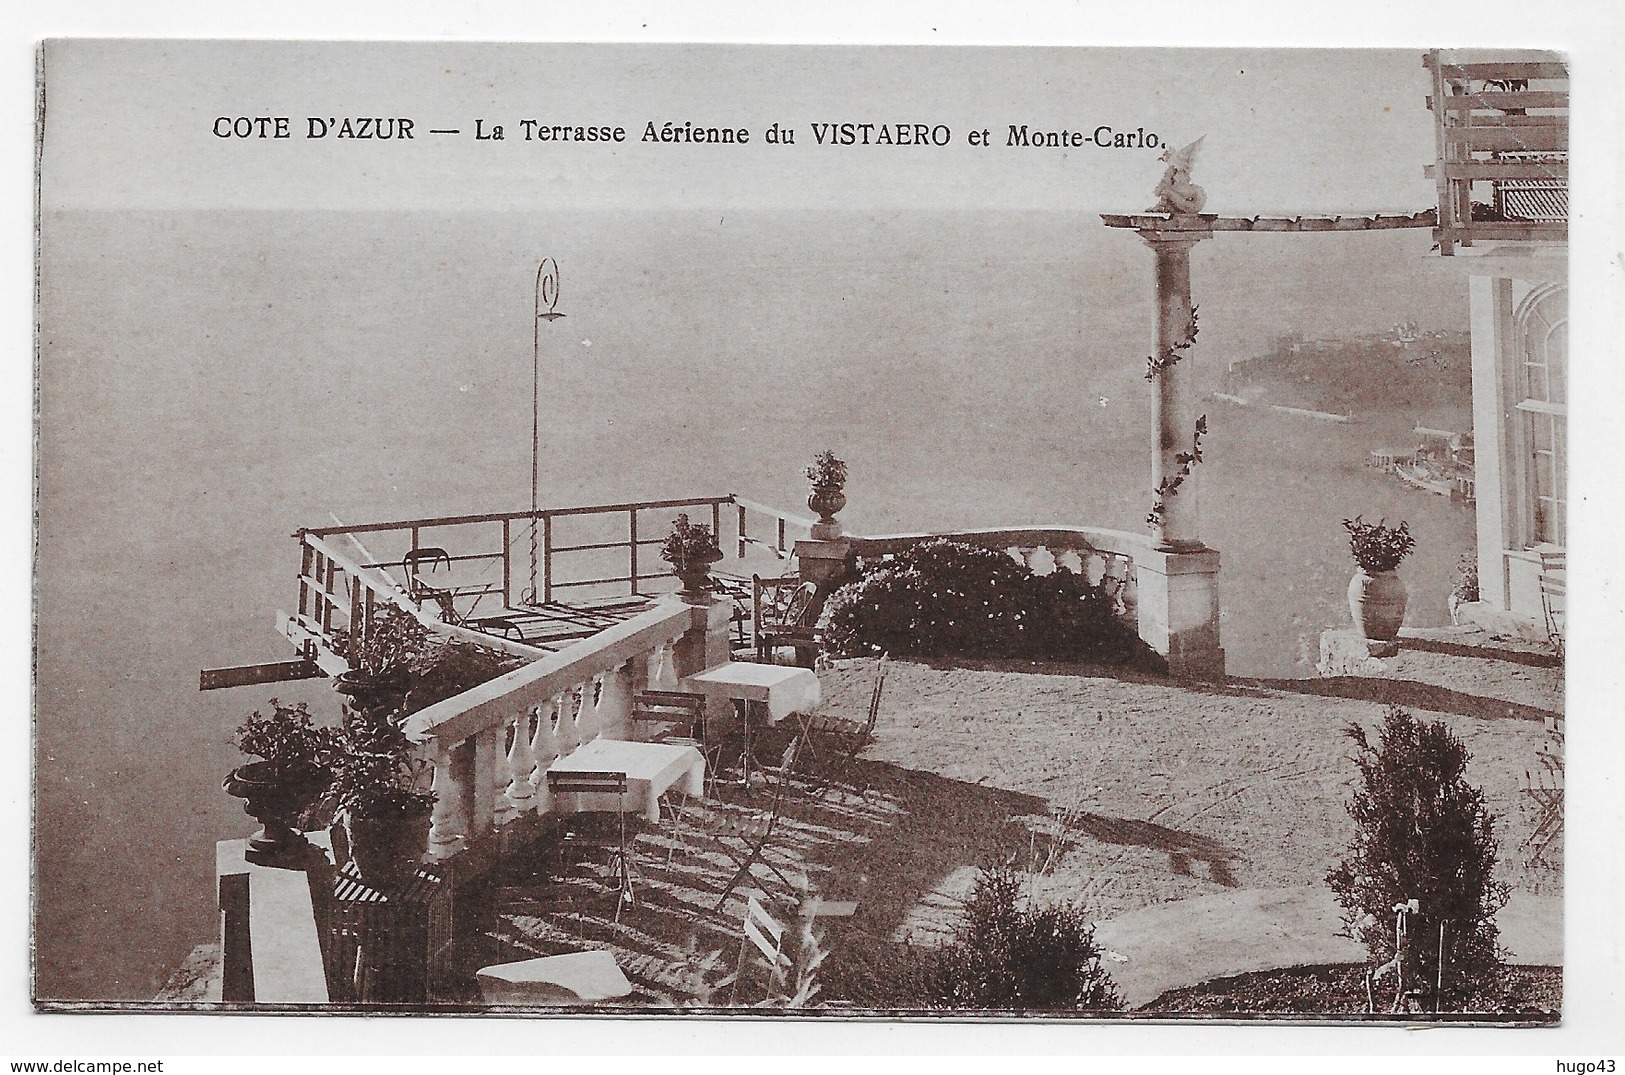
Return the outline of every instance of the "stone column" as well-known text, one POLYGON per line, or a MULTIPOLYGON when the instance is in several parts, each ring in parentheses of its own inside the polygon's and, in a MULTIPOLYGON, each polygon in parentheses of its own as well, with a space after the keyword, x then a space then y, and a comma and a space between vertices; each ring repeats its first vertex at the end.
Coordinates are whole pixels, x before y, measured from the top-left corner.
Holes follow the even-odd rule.
POLYGON ((1199 499, 1201 463, 1177 458, 1193 453, 1199 412, 1195 384, 1190 258, 1192 246, 1211 235, 1211 217, 1176 215, 1138 231, 1154 253, 1157 315, 1155 358, 1160 368, 1152 377, 1155 438, 1152 457, 1151 502, 1160 507, 1160 517, 1151 523, 1153 549, 1135 558, 1140 636, 1166 659, 1171 675, 1212 680, 1225 676, 1225 657, 1220 638, 1218 584, 1220 554, 1206 547, 1200 538, 1199 499))
POLYGON ((1212 235, 1209 222, 1200 216, 1174 216, 1161 225, 1138 230, 1154 253, 1157 314, 1155 359, 1164 366, 1153 378, 1153 418, 1156 434, 1152 458, 1151 488, 1154 500, 1158 489, 1177 482, 1177 487, 1161 494, 1162 519, 1151 526, 1158 550, 1174 552, 1195 551, 1205 548, 1199 536, 1199 463, 1182 476, 1178 455, 1192 451, 1197 419, 1194 384, 1194 348, 1190 347, 1193 311, 1190 276, 1190 252, 1195 243, 1212 235))

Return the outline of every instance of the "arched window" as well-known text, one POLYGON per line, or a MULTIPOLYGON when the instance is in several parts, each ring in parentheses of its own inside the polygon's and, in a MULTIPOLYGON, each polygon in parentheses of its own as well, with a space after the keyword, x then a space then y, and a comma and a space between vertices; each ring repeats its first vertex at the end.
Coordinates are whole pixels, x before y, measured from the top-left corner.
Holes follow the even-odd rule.
POLYGON ((1521 367, 1519 382, 1520 399, 1516 406, 1522 420, 1524 483, 1526 506, 1526 545, 1566 545, 1566 495, 1567 473, 1566 419, 1567 411, 1567 314, 1565 286, 1551 285, 1532 291, 1518 310, 1516 319, 1521 367))

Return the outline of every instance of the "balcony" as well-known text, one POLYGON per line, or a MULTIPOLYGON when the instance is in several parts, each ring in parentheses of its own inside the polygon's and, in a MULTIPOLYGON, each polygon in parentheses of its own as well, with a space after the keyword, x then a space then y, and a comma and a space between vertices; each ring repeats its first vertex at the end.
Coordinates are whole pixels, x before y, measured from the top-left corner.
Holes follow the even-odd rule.
POLYGON ((1503 51, 1493 60, 1476 58, 1471 52, 1434 50, 1424 57, 1424 66, 1432 73, 1433 91, 1426 101, 1435 118, 1436 162, 1426 170, 1438 187, 1438 213, 1435 234, 1442 255, 1451 256, 1457 247, 1471 247, 1475 241, 1567 241, 1569 118, 1568 67, 1553 53, 1530 53, 1526 58, 1508 59, 1503 51))

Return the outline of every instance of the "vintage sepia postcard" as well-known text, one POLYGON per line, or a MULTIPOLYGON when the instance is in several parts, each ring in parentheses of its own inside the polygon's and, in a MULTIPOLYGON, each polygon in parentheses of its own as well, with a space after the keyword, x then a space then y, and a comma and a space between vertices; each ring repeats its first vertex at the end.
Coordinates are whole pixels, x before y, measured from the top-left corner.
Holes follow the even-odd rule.
POLYGON ((1556 51, 1416 47, 1376 50, 293 42, 66 38, 43 42, 38 57, 37 511, 32 998, 36 1009, 766 1016, 1554 1025, 1564 1012, 1565 659, 1567 628, 1570 59, 1556 51))

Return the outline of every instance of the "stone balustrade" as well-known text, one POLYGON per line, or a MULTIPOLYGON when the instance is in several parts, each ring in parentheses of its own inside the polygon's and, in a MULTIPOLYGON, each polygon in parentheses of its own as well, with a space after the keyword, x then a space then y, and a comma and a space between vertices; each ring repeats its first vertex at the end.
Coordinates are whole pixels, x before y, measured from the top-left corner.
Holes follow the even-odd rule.
POLYGON ((630 739, 634 692, 644 686, 674 684, 680 674, 700 669, 679 669, 683 639, 691 630, 708 631, 711 610, 670 599, 561 653, 556 653, 412 715, 406 733, 419 744, 432 765, 435 802, 430 831, 430 855, 437 859, 447 858, 525 814, 547 811, 545 772, 553 762, 597 738, 630 739))

